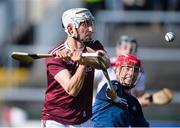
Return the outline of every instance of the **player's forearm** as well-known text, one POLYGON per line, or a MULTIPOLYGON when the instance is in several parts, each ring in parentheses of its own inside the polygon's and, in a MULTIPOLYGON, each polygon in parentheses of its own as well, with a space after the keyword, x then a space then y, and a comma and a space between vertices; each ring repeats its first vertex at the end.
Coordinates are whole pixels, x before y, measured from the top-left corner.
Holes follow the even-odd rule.
POLYGON ((107 87, 106 93, 106 97, 116 103, 119 103, 125 106, 128 106, 127 101, 127 100, 118 96, 116 92, 114 92, 108 88, 107 87))
POLYGON ((78 70, 77 68, 76 72, 70 79, 67 86, 68 86, 67 92, 69 93, 67 94, 74 96, 74 97, 77 96, 81 89, 83 85, 85 76, 85 66, 83 65, 79 65, 78 70))

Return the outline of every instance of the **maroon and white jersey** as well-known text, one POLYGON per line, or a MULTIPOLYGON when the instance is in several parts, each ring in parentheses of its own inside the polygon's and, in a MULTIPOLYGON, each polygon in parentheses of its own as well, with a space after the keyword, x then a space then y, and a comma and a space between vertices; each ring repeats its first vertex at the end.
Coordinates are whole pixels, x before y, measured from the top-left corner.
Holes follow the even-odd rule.
MULTIPOLYGON (((85 79, 81 90, 77 96, 76 97, 70 96, 58 82, 54 78, 57 73, 64 69, 68 69, 72 76, 73 75, 74 75, 77 69, 79 64, 76 62, 70 61, 66 62, 52 57, 51 58, 47 58, 45 61, 47 68, 47 75, 48 85, 47 89, 45 93, 45 102, 42 111, 41 119, 44 120, 54 120, 60 123, 67 125, 71 125, 80 124, 86 121, 91 118, 92 114, 92 102, 93 88, 94 72, 94 68, 87 66, 86 69, 85 79)), ((104 50, 102 45, 101 45, 99 41, 92 41, 88 46, 95 50, 100 50, 100 49, 104 50)), ((53 53, 59 50, 62 50, 67 48, 66 44, 64 43, 63 43, 58 46, 50 51, 49 53, 53 53)), ((85 49, 84 47, 83 52, 87 52, 86 47, 85 49)))

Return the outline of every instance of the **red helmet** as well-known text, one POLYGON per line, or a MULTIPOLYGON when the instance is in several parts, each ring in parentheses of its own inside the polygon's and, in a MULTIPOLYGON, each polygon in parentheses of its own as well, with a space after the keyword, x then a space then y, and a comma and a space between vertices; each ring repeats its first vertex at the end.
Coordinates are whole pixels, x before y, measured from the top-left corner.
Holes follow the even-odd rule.
MULTIPOLYGON (((117 72, 121 71, 122 67, 132 67, 134 72, 135 70, 136 69, 137 69, 136 71, 139 71, 137 72, 138 74, 137 79, 129 84, 124 84, 124 83, 120 81, 121 84, 128 89, 129 89, 135 86, 141 75, 141 61, 135 56, 131 54, 124 54, 126 55, 121 55, 117 57, 114 65, 115 71, 117 72)), ((120 76, 121 78, 121 75, 120 76)))
POLYGON ((115 69, 120 66, 133 66, 139 68, 141 68, 141 61, 135 56, 131 54, 127 54, 125 55, 121 55, 117 57, 114 65, 115 69))

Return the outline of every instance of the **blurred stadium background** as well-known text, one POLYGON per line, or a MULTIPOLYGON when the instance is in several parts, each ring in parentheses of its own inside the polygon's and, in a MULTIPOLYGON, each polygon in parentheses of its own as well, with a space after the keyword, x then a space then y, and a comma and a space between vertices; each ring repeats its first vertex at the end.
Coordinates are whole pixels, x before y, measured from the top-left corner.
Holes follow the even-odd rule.
POLYGON ((103 44, 111 57, 115 55, 115 51, 114 49, 117 39, 122 35, 126 34, 135 37, 139 42, 139 47, 138 56, 142 59, 145 72, 146 72, 146 88, 149 93, 166 87, 171 88, 174 93, 174 99, 170 104, 161 106, 155 105, 143 108, 145 115, 150 122, 152 126, 180 126, 180 59, 180 0, 67 0, 41 0, 0 0, 0 84, 0 127, 7 126, 27 126, 40 127, 40 119, 41 107, 43 103, 46 86, 46 70, 43 60, 34 61, 33 63, 27 64, 20 63, 14 60, 10 56, 11 52, 15 51, 34 52, 42 52, 46 53, 49 49, 53 48, 59 41, 63 41, 65 39, 66 35, 61 26, 61 16, 64 11, 70 8, 77 7, 87 7, 95 14, 96 24, 95 38, 99 39, 103 44), (165 32, 172 31, 176 34, 176 38, 173 43, 167 43, 164 38, 165 32))

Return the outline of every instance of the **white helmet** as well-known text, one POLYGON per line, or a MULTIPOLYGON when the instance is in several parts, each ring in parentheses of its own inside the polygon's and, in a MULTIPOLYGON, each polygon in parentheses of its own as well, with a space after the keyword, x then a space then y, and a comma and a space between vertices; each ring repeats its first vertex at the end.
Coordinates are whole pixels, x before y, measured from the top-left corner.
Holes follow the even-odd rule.
POLYGON ((64 12, 62 16, 62 23, 66 33, 69 35, 68 30, 67 32, 67 27, 70 23, 73 24, 74 27, 77 28, 78 28, 80 23, 88 20, 94 20, 94 18, 90 11, 88 9, 84 8, 72 8, 74 9, 70 9, 64 12))

